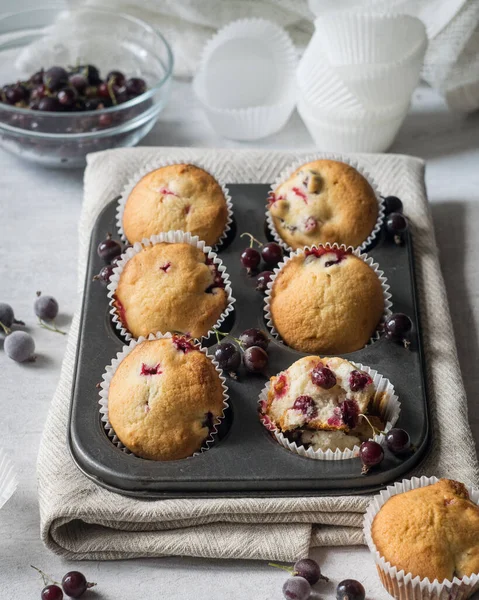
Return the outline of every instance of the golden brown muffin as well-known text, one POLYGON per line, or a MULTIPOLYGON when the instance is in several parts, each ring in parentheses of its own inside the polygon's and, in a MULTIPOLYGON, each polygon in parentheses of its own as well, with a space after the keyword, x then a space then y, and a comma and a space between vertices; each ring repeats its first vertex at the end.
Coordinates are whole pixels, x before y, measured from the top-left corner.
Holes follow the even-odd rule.
POLYGON ((220 377, 210 359, 196 348, 190 340, 181 335, 157 340, 145 341, 137 345, 121 362, 111 380, 108 395, 108 414, 110 423, 121 442, 137 456, 154 460, 175 460, 188 457, 201 448, 223 411, 223 391, 220 377))
POLYGON ((359 414, 366 413, 370 402, 375 393, 373 381, 366 372, 358 370, 356 366, 344 359, 338 357, 330 358, 322 358, 318 356, 307 356, 296 361, 286 370, 271 378, 267 406, 265 412, 280 430, 285 431, 303 428, 316 430, 347 431, 358 426, 359 414))
POLYGON ((121 323, 134 337, 147 336, 151 333, 181 332, 196 338, 206 335, 227 307, 227 294, 224 288, 224 282, 216 267, 201 250, 187 243, 160 243, 144 248, 127 262, 120 276, 114 302, 121 323))
POLYGON ((421 578, 428 578, 431 582, 436 579, 441 582, 445 579, 452 580, 455 575, 459 578, 479 573, 479 507, 469 500, 468 492, 463 484, 452 480, 442 479, 438 483, 393 496, 382 507, 373 521, 371 536, 381 556, 394 567, 421 578))
POLYGON ((339 249, 329 249, 321 246, 306 251, 287 262, 277 275, 272 288, 270 298, 270 310, 274 326, 285 343, 296 350, 309 353, 338 354, 352 352, 365 346, 377 328, 384 311, 384 298, 380 280, 372 268, 359 258, 350 252, 339 249))
POLYGON ((336 243, 355 247, 361 245, 372 232, 379 215, 378 203, 373 189, 366 179, 355 169, 348 164, 331 160, 317 160, 301 166, 269 196, 269 208, 277 233, 291 248, 295 249, 315 244, 336 243))
POLYGON ((209 245, 216 244, 224 231, 228 215, 226 200, 221 187, 213 177, 201 168, 188 164, 175 164, 157 169, 144 176, 132 190, 125 204, 122 223, 125 236, 131 244, 153 235, 172 230, 182 230, 198 236, 209 245))

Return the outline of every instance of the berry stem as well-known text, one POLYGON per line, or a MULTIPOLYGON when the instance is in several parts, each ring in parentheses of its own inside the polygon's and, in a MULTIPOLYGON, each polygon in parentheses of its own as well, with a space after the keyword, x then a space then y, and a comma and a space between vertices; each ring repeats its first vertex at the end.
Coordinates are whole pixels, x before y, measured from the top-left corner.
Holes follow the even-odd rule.
POLYGON ((52 577, 44 572, 40 569, 32 565, 30 565, 30 567, 39 573, 39 574, 42 578, 44 586, 47 586, 50 582, 54 584, 55 585, 61 586, 61 584, 53 579, 52 577))
POLYGON ((46 323, 46 322, 39 318, 39 324, 42 328, 58 333, 62 335, 66 335, 66 332, 61 330, 57 328, 53 320, 50 325, 46 323))
POLYGON ((293 567, 289 567, 284 565, 280 565, 276 563, 270 562, 268 562, 268 566, 271 566, 276 568, 281 569, 291 574, 294 572, 293 567))
POLYGON ((11 333, 11 329, 7 327, 0 321, 0 326, 3 330, 6 335, 9 335, 11 333))
POLYGON ((403 344, 403 345, 406 350, 410 350, 411 341, 405 338, 402 340, 403 344))
POLYGON ((263 245, 263 243, 262 243, 249 233, 247 232, 245 232, 241 234, 240 237, 241 238, 246 235, 250 237, 250 247, 254 246, 253 245, 253 242, 256 242, 261 248, 263 245))
POLYGON ((373 436, 375 435, 386 434, 386 432, 384 431, 382 431, 373 426, 371 422, 368 417, 364 414, 363 415, 362 413, 357 416, 362 417, 367 421, 367 422, 370 426, 373 432, 373 436))

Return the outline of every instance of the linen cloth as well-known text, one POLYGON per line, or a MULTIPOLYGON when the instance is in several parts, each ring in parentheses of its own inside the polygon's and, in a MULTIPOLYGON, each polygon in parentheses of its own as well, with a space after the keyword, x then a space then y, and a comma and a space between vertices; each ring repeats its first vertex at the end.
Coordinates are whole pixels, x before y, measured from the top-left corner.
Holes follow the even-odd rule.
MULTIPOLYGON (((39 495, 42 539, 50 549, 71 559, 110 559, 172 555, 293 561, 299 556, 306 555, 310 546, 363 544, 362 518, 369 501, 366 496, 278 498, 137 500, 107 491, 86 478, 73 464, 66 442, 66 434, 79 322, 78 312, 72 324, 59 384, 52 403, 43 435, 38 461, 39 495)), ((459 367, 444 286, 438 260, 433 228, 424 186, 424 162, 418 159, 396 155, 354 155, 355 159, 373 176, 383 194, 395 194, 401 197, 412 224, 429 396, 432 444, 427 458, 414 474, 453 478, 475 486, 479 486, 479 469, 467 416, 467 405, 459 367)), ((104 206, 119 194, 127 180, 148 161, 165 158, 193 162, 197 160, 228 183, 269 183, 294 160, 311 158, 311 153, 277 152, 272 151, 163 148, 133 148, 107 151, 89 156, 85 174, 84 203, 80 222, 79 289, 83 287, 90 233, 96 218, 104 206)))

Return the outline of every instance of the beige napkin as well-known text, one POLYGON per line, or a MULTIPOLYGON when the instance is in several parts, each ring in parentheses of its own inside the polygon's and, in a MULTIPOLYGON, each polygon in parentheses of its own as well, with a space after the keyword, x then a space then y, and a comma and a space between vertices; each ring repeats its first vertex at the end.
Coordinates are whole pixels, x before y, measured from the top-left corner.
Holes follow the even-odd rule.
MULTIPOLYGON (((206 557, 293 560, 306 553, 311 545, 349 545, 362 543, 361 525, 368 498, 359 496, 304 498, 181 499, 150 501, 132 499, 106 491, 85 477, 73 464, 65 442, 79 319, 77 314, 72 324, 60 380, 46 424, 38 460, 39 493, 42 538, 50 549, 69 558, 82 559, 110 559, 146 556, 185 555, 206 557)), ((414 241, 426 358, 432 429, 432 449, 418 472, 425 475, 447 476, 478 486, 479 471, 467 418, 467 406, 455 348, 454 339, 423 180, 424 163, 418 159, 393 155, 356 155, 356 159, 374 176, 383 194, 395 194, 401 197, 414 227, 414 241)), ((166 157, 180 161, 200 161, 228 183, 270 182, 291 162, 308 155, 291 152, 186 149, 176 148, 137 148, 116 150, 90 155, 85 175, 85 195, 80 227, 79 285, 82 290, 91 229, 100 210, 120 192, 127 179, 147 161, 166 157)))

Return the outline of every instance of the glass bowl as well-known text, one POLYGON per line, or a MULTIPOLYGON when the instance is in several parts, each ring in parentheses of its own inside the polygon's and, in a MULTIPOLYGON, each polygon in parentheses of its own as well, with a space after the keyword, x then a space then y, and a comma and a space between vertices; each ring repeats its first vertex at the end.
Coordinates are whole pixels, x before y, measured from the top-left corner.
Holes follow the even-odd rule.
POLYGON ((169 45, 162 35, 144 22, 128 15, 99 9, 85 8, 66 10, 56 7, 50 7, 25 11, 0 17, 0 86, 29 78, 35 72, 43 68, 84 64, 94 64, 104 77, 110 70, 120 70, 128 77, 142 77, 149 87, 146 92, 122 104, 98 110, 75 112, 44 112, 14 106, 0 102, 0 146, 22 158, 47 166, 60 167, 80 167, 85 165, 87 153, 113 148, 135 145, 151 130, 160 112, 168 101, 172 76, 173 56, 169 45))

